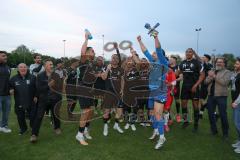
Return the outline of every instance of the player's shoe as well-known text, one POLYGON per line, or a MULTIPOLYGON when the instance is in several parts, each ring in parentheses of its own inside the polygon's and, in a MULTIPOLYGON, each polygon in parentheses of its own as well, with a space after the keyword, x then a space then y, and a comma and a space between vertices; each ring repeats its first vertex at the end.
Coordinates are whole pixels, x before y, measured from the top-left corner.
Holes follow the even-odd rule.
POLYGON ((164 136, 163 138, 159 138, 159 139, 156 145, 155 146, 156 151, 157 150, 161 148, 166 140, 166 138, 164 136))
POLYGON ((159 135, 159 133, 157 129, 154 129, 153 132, 152 136, 148 138, 151 140, 155 139, 155 137, 159 135))
POLYGON ((104 136, 108 136, 108 124, 104 124, 103 134, 104 136))
POLYGON ((123 131, 120 127, 118 123, 115 123, 113 129, 118 131, 118 132, 122 134, 123 133, 125 133, 123 131))
POLYGON ((89 144, 86 142, 84 137, 82 133, 78 132, 78 134, 76 136, 76 140, 80 142, 80 144, 85 146, 89 144))
POLYGON ((131 124, 131 127, 132 131, 136 131, 136 128, 134 124, 131 124))
POLYGON ((129 122, 128 124, 127 122, 126 125, 124 127, 125 130, 128 130, 130 126, 129 122))

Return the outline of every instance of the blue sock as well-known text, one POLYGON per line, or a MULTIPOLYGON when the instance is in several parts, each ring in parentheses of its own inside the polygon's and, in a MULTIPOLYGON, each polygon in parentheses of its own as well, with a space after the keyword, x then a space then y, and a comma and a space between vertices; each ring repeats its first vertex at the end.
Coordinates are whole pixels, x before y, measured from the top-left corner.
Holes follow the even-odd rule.
POLYGON ((151 115, 152 127, 153 129, 157 128, 157 126, 155 116, 151 115))
POLYGON ((165 123, 164 119, 159 119, 161 120, 156 121, 158 130, 159 131, 159 135, 164 135, 164 121, 165 123))

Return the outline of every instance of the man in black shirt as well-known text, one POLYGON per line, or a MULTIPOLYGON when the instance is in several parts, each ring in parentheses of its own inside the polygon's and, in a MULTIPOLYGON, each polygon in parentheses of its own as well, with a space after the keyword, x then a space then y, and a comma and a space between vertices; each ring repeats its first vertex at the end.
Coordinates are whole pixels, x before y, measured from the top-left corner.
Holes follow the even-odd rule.
POLYGON ((0 51, 0 116, 2 116, 0 119, 0 132, 9 133, 11 132, 11 129, 8 128, 8 119, 11 107, 11 100, 9 92, 9 81, 11 73, 11 69, 8 67, 7 62, 7 52, 3 51, 0 51))
MULTIPOLYGON (((46 60, 44 64, 45 71, 42 72, 37 75, 36 82, 36 92, 38 99, 38 107, 36 115, 33 122, 32 130, 32 134, 30 140, 30 142, 35 143, 37 140, 42 121, 45 111, 48 106, 49 100, 50 87, 54 85, 54 81, 53 80, 49 82, 50 77, 53 71, 53 62, 50 60, 46 60)), ((52 106, 52 113, 54 113, 53 108, 52 106)))
MULTIPOLYGON (((119 120, 122 114, 123 109, 121 104, 117 106, 117 103, 120 102, 121 98, 121 94, 123 93, 123 87, 122 83, 123 81, 123 77, 124 71, 122 67, 121 69, 121 59, 119 51, 117 46, 119 45, 115 44, 114 45, 114 46, 117 52, 117 54, 112 55, 110 63, 107 67, 106 71, 101 75, 102 79, 107 81, 106 82, 105 87, 107 92, 111 93, 116 95, 116 98, 105 98, 105 101, 103 105, 104 107, 104 116, 103 114, 104 128, 103 135, 106 136, 108 135, 108 125, 107 123, 110 118, 110 113, 112 108, 115 107, 116 107, 116 114, 115 119, 114 130, 116 130, 120 133, 123 133, 123 131, 120 127, 119 124, 119 120)), ((107 96, 107 94, 103 95, 106 96, 107 96)))
POLYGON ((102 90, 101 91, 105 90, 105 80, 102 79, 101 74, 106 71, 106 66, 104 64, 104 58, 102 56, 98 56, 96 59, 96 61, 93 67, 94 73, 94 74, 96 77, 97 78, 94 84, 94 88, 97 89, 95 93, 96 96, 95 99, 94 103, 96 109, 97 108, 99 100, 103 98, 103 96, 100 91, 98 94, 98 90, 102 90))
MULTIPOLYGON (((203 113, 207 105, 206 100, 208 93, 207 89, 208 87, 204 82, 204 80, 201 84, 200 93, 200 103, 201 107, 200 111, 200 115, 199 115, 202 120, 203 117, 203 113)), ((208 76, 208 72, 213 69, 213 65, 210 63, 211 57, 211 56, 207 54, 203 54, 205 55, 202 58, 202 64, 204 69, 205 75, 206 78, 208 76)))
POLYGON ((68 116, 69 120, 72 120, 73 118, 72 113, 76 105, 77 97, 74 90, 68 89, 72 87, 76 89, 77 83, 78 85, 78 79, 77 68, 79 65, 79 60, 75 58, 72 58, 70 61, 70 65, 71 65, 67 70, 66 91, 68 107, 68 116), (73 87, 74 85, 75 87, 73 87))
POLYGON ((184 74, 183 75, 183 82, 181 92, 181 96, 182 112, 184 121, 183 126, 183 128, 186 128, 189 124, 187 116, 187 108, 188 100, 192 100, 192 102, 194 110, 194 127, 193 131, 195 132, 198 130, 199 112, 198 103, 199 105, 199 86, 203 80, 204 78, 204 73, 203 68, 200 62, 192 57, 195 51, 190 48, 186 50, 186 60, 183 61, 179 66, 179 71, 177 75, 180 73, 184 74))
MULTIPOLYGON (((31 111, 30 113, 34 113, 35 108, 36 110, 36 105, 34 101, 35 100, 36 101, 35 93, 36 89, 35 83, 36 77, 30 74, 26 65, 27 64, 21 63, 18 66, 18 74, 12 77, 10 81, 10 92, 13 93, 14 93, 15 105, 15 112, 17 116, 18 123, 20 128, 19 134, 21 135, 25 133, 26 132, 28 127, 27 126, 25 116, 25 112, 27 109, 31 111)), ((32 114, 30 114, 30 125, 32 128, 32 121, 34 117, 34 115, 32 114)))
MULTIPOLYGON (((93 73, 92 75, 93 69, 93 62, 95 55, 95 53, 92 47, 88 47, 88 38, 90 34, 91 33, 87 32, 85 34, 85 41, 82 46, 81 53, 81 61, 79 69, 80 72, 78 81, 78 85, 84 87, 86 87, 86 91, 87 91, 92 88, 93 88, 93 80, 94 82, 96 78, 93 73)), ((89 129, 90 121, 92 117, 94 112, 93 111, 94 101, 95 100, 90 97, 86 97, 85 95, 79 95, 79 103, 82 110, 81 111, 80 122, 78 132, 76 136, 76 138, 80 143, 82 145, 88 145, 84 138, 91 139, 93 138, 89 135, 89 129)))
POLYGON ((124 128, 127 130, 131 126, 132 131, 136 131, 135 123, 137 115, 137 105, 135 105, 135 101, 131 101, 135 99, 134 95, 131 95, 131 91, 130 93, 129 90, 136 85, 136 81, 139 77, 139 73, 134 62, 132 57, 128 57, 126 60, 124 67, 124 87, 123 91, 122 100, 124 104, 125 116, 127 118, 127 122, 124 128))

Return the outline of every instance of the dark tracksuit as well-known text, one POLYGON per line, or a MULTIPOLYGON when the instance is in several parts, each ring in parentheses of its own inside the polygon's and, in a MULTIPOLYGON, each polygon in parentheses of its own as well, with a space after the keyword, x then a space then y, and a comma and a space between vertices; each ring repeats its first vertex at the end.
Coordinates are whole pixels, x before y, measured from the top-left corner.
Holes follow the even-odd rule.
MULTIPOLYGON (((34 135, 38 136, 42 120, 46 109, 50 108, 53 120, 54 125, 54 129, 56 129, 60 128, 60 120, 56 118, 54 110, 55 103, 61 100, 61 95, 59 94, 54 95, 50 89, 48 85, 49 78, 46 73, 46 71, 45 71, 43 72, 42 72, 37 75, 36 82, 37 94, 39 98, 38 101, 38 107, 36 117, 35 117, 33 126, 32 131, 32 135, 34 135)), ((57 83, 56 81, 55 83, 57 83)))
POLYGON ((37 78, 29 73, 27 73, 23 78, 18 72, 18 74, 12 77, 10 81, 10 89, 12 89, 14 90, 15 108, 15 113, 16 113, 20 129, 20 132, 24 133, 27 129, 27 125, 26 123, 25 114, 26 110, 29 111, 30 119, 30 125, 32 128, 32 124, 36 108, 36 104, 33 101, 35 95, 36 89, 35 83, 36 79, 37 78))

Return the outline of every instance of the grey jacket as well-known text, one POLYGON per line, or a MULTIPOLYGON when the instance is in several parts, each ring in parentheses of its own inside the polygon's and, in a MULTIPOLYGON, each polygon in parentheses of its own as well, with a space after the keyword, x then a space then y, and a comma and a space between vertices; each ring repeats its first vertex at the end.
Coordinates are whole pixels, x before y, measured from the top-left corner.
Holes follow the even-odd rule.
MULTIPOLYGON (((220 71, 219 70, 215 78, 215 84, 214 96, 228 96, 228 86, 230 82, 231 78, 231 74, 232 74, 229 70, 225 69, 224 69, 220 71)), ((205 80, 205 84, 209 85, 208 86, 208 93, 210 96, 210 92, 213 80, 214 80, 214 78, 208 76, 205 80)))

